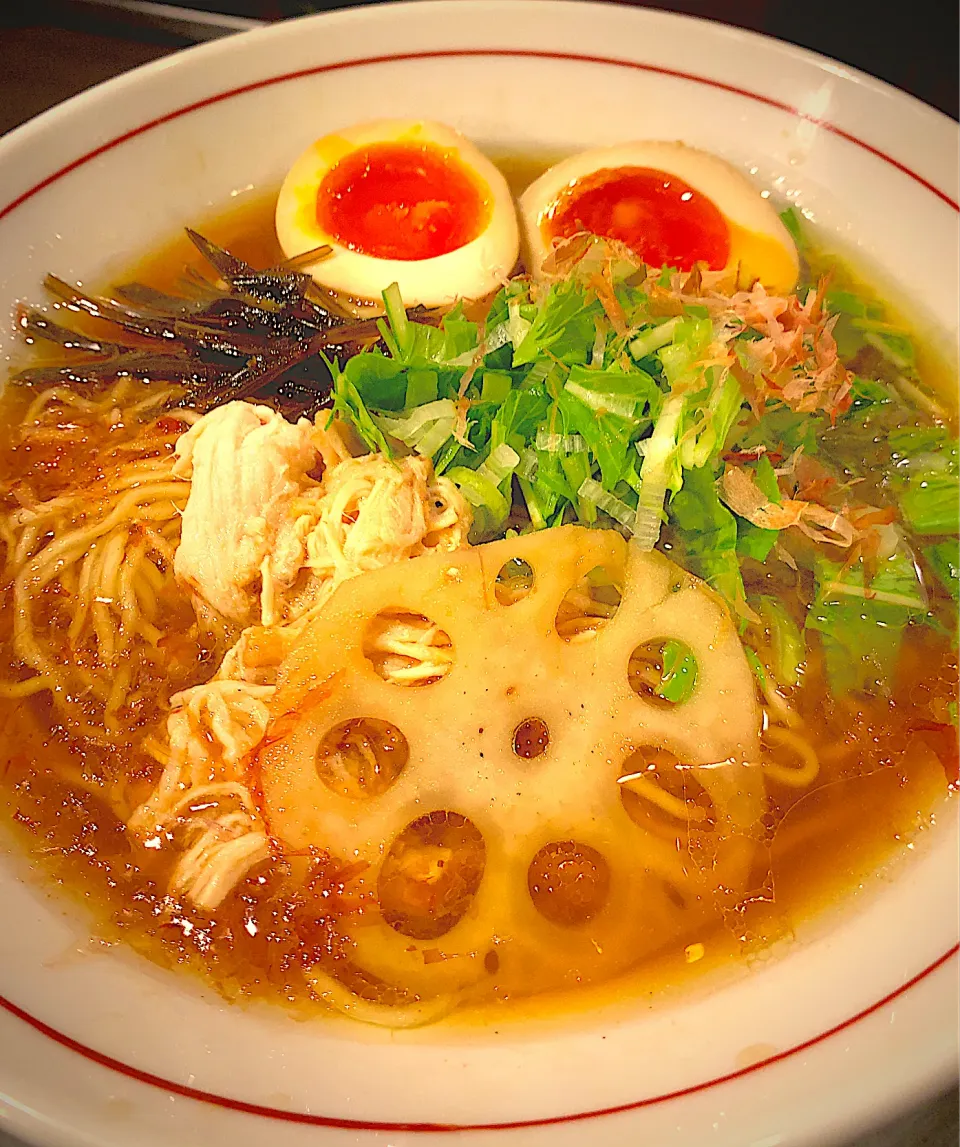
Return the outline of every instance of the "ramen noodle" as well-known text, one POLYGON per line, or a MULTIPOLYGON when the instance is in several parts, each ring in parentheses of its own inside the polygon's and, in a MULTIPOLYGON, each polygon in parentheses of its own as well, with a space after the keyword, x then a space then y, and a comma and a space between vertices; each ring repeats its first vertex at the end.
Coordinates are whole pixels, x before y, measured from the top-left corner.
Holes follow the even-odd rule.
POLYGON ((632 145, 579 157, 562 180, 548 171, 520 197, 527 273, 505 276, 485 299, 450 302, 440 246, 482 252, 485 233, 507 267, 521 243, 500 179, 463 147, 443 204, 409 215, 409 132, 388 120, 356 134, 367 167, 331 169, 355 196, 388 196, 391 258, 379 255, 379 226, 339 205, 335 230, 278 250, 266 204, 224 218, 172 249, 104 297, 47 277, 55 308, 17 313, 34 355, 2 396, 3 805, 47 870, 100 906, 96 926, 162 962, 192 964, 229 996, 263 995, 395 1027, 423 1024, 463 1007, 613 982, 681 981, 707 952, 748 959, 790 935, 803 913, 885 858, 956 781, 957 448, 954 412, 930 385, 939 368, 887 306, 838 261, 822 254, 792 212, 780 217, 721 162, 675 145, 632 145), (422 298, 406 299, 390 279, 350 297, 343 276, 377 271, 379 259, 421 261, 402 281, 422 284, 422 298), (446 238, 403 237, 412 217, 439 228, 462 192, 473 206, 446 238))

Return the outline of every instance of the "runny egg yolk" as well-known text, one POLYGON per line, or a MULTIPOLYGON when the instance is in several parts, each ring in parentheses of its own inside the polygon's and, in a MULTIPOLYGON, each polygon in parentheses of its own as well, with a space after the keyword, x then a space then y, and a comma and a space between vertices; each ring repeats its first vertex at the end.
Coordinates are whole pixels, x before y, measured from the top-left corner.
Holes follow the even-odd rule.
POLYGON ((498 289, 515 267, 520 247, 515 205, 503 174, 459 131, 431 120, 373 120, 326 134, 304 150, 286 174, 278 198, 275 218, 279 243, 288 259, 299 258, 323 247, 328 250, 308 268, 320 288, 337 293, 340 304, 357 312, 382 311, 382 291, 395 282, 405 305, 442 306, 461 298, 480 299, 498 289))
POLYGON ((678 141, 632 141, 590 150, 561 160, 532 183, 519 198, 527 261, 534 276, 545 275, 545 265, 557 243, 580 231, 625 244, 647 267, 669 266, 688 273, 698 263, 749 290, 757 282, 778 294, 793 290, 799 271, 798 253, 790 235, 767 196, 743 172, 726 160, 678 141))
POLYGON ((703 262, 712 270, 720 270, 728 264, 731 248, 730 228, 722 213, 710 199, 676 176, 644 166, 597 170, 563 190, 553 209, 541 219, 541 229, 545 243, 585 232, 622 242, 647 264, 658 267, 665 265, 689 272, 697 262, 703 262))
POLYGON ((330 169, 320 183, 316 199, 316 219, 320 229, 345 248, 375 258, 404 261, 425 260, 453 252, 476 239, 488 225, 491 209, 487 187, 450 152, 427 142, 379 142, 356 148, 330 169))

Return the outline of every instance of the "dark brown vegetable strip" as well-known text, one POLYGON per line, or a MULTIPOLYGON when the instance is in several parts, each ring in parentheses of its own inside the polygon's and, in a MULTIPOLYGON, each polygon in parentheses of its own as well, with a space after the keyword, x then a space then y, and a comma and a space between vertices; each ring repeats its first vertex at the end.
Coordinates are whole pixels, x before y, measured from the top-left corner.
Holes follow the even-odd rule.
MULTIPOLYGON (((299 269, 305 262, 316 262, 330 252, 322 247, 290 262, 260 271, 189 228, 188 237, 219 278, 216 282, 194 266, 185 266, 180 295, 168 293, 135 281, 116 287, 111 298, 91 294, 53 275, 47 275, 44 286, 62 308, 60 315, 79 312, 118 328, 113 340, 91 338, 26 307, 17 313, 20 325, 28 337, 55 343, 71 355, 81 351, 83 358, 28 368, 14 378, 21 385, 40 387, 64 383, 102 385, 124 376, 183 385, 178 403, 203 411, 236 399, 257 397, 271 401, 289 415, 317 412, 329 400, 331 380, 324 358, 339 358, 381 338, 376 319, 353 320, 336 313, 337 299, 331 295, 332 310, 323 304, 311 277, 299 269), (141 339, 154 345, 141 348, 141 339)), ((419 322, 438 322, 443 310, 412 309, 409 316, 419 322)))
POLYGON ((240 275, 257 273, 253 267, 188 227, 185 229, 188 237, 203 257, 209 262, 222 278, 229 280, 240 275))
POLYGON ((118 354, 120 347, 114 343, 89 338, 55 322, 42 312, 21 307, 16 311, 16 325, 23 331, 28 340, 40 339, 57 344, 65 349, 103 356, 118 354))
POLYGON ((141 313, 153 312, 154 317, 164 317, 171 314, 184 316, 192 315, 201 310, 208 304, 202 300, 195 300, 169 294, 138 282, 131 282, 114 287, 114 292, 122 300, 138 308, 141 313))
POLYGON ((214 386, 230 374, 229 368, 187 356, 160 355, 152 352, 134 352, 111 358, 80 363, 28 368, 13 376, 12 382, 37 388, 72 382, 80 384, 106 384, 125 376, 159 382, 171 382, 195 386, 214 386))
POLYGON ((201 324, 177 320, 174 327, 179 340, 192 347, 217 353, 247 358, 264 352, 264 340, 262 336, 234 328, 226 327, 212 327, 201 324))
POLYGON ((286 371, 302 362, 309 352, 309 344, 299 343, 292 347, 288 347, 278 352, 272 352, 254 357, 243 368, 216 384, 214 388, 192 393, 188 396, 190 406, 199 410, 206 410, 233 401, 251 397, 263 388, 279 379, 286 371))
POLYGON ((176 338, 172 323, 163 317, 148 317, 123 307, 112 301, 83 292, 78 286, 74 286, 49 273, 44 280, 44 285, 50 294, 71 308, 83 311, 92 317, 111 322, 125 330, 144 338, 170 341, 176 338))

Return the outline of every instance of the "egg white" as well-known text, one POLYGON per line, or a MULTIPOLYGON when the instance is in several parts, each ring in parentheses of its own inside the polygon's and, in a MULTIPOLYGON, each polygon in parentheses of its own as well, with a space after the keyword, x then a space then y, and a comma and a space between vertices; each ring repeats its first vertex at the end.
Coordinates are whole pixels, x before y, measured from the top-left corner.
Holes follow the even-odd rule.
POLYGON ((652 168, 677 177, 712 201, 730 225, 730 256, 727 267, 738 272, 738 285, 748 287, 758 280, 770 290, 787 292, 795 286, 800 266, 794 242, 773 207, 738 169, 718 157, 678 141, 639 141, 586 151, 570 157, 553 166, 526 189, 519 201, 525 261, 533 274, 539 274, 544 260, 551 249, 540 228, 544 219, 552 211, 562 193, 598 170, 631 167, 652 168))
POLYGON ((333 248, 333 254, 306 268, 318 284, 356 301, 378 304, 383 290, 396 281, 405 305, 445 305, 461 298, 480 298, 497 289, 512 272, 518 259, 519 237, 514 201, 503 175, 470 141, 453 129, 439 123, 416 120, 381 120, 355 125, 319 139, 302 153, 284 179, 276 206, 275 221, 279 243, 287 258, 298 256, 325 244, 333 248), (470 171, 480 183, 488 209, 488 221, 480 234, 464 246, 436 257, 419 260, 391 260, 363 254, 342 246, 321 228, 316 217, 316 195, 325 176, 348 154, 363 147, 383 142, 435 145, 470 171))

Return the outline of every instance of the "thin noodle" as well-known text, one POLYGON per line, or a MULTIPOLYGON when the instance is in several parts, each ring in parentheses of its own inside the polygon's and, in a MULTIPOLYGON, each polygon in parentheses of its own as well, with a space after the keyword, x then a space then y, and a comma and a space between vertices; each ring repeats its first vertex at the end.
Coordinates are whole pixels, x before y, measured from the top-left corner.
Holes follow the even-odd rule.
POLYGON ((318 997, 334 1009, 354 1019, 379 1026, 398 1029, 421 1026, 436 1021, 453 1010, 459 1001, 457 994, 447 993, 409 1004, 391 1005, 377 1003, 358 996, 331 975, 318 969, 313 969, 306 974, 318 997))
POLYGON ((793 766, 766 760, 763 763, 764 774, 769 778, 791 787, 800 788, 805 787, 813 783, 819 773, 819 760, 815 750, 808 740, 794 729, 771 725, 764 734, 765 739, 795 753, 800 764, 793 766))
POLYGON ((659 784, 650 777, 643 775, 633 775, 619 780, 620 785, 646 800, 670 816, 679 820, 700 822, 706 820, 708 816, 706 810, 695 804, 668 792, 659 784))
POLYGON ((12 682, 0 681, 0 696, 13 699, 31 696, 44 691, 51 690, 56 687, 46 675, 40 674, 21 682, 12 682))
POLYGON ((776 721, 791 728, 802 728, 804 723, 802 719, 772 683, 769 677, 765 675, 764 679, 759 683, 762 695, 776 721))
MULTIPOLYGON (((0 520, 6 551, 6 568, 13 581, 12 651, 36 675, 27 681, 0 683, 0 696, 19 697, 50 689, 56 707, 68 717, 74 730, 101 743, 123 730, 123 710, 143 694, 135 679, 152 663, 141 654, 161 640, 162 633, 154 623, 162 596, 172 588, 172 561, 180 526, 180 513, 190 488, 186 482, 174 478, 172 446, 180 427, 176 423, 168 433, 145 429, 161 454, 118 464, 113 442, 94 469, 102 475, 94 490, 73 490, 40 502, 22 482, 14 479, 7 493, 19 503, 0 520), (64 631, 72 657, 64 664, 58 634, 64 631), (147 557, 153 551, 168 570, 164 572, 147 557), (105 728, 90 718, 101 711, 105 728), (41 608, 45 615, 42 627, 36 617, 41 608)), ((52 387, 33 400, 25 417, 25 440, 35 441, 45 418, 63 418, 54 411, 58 404, 101 423, 106 437, 124 429, 136 437, 130 445, 142 453, 144 428, 137 423, 137 414, 162 407, 172 393, 168 388, 153 391, 121 415, 121 407, 135 389, 131 380, 123 380, 97 398, 79 397, 64 387, 52 387)))

